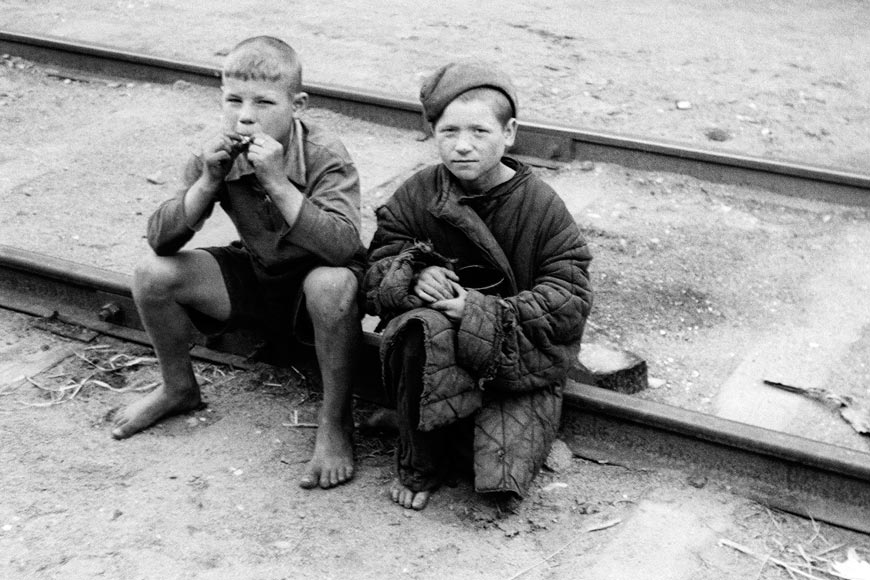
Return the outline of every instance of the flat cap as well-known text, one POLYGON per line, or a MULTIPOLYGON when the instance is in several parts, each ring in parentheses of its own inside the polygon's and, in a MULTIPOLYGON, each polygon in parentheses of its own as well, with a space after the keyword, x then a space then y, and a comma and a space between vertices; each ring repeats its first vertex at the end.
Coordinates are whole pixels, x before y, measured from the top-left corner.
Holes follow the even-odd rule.
POLYGON ((501 91, 509 100, 513 109, 513 116, 516 117, 518 108, 516 90, 509 76, 498 68, 483 62, 475 61, 463 61, 450 63, 441 67, 434 73, 423 81, 420 92, 420 99, 423 106, 424 117, 431 123, 435 123, 449 104, 462 93, 472 89, 485 87, 501 91))

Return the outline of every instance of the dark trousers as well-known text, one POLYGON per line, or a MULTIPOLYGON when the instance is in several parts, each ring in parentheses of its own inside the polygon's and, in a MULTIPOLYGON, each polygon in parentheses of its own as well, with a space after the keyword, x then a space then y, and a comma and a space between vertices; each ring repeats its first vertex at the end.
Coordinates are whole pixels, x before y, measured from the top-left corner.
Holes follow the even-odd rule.
POLYGON ((388 354, 387 363, 389 367, 387 390, 391 400, 395 403, 398 416, 399 438, 396 453, 398 476, 403 485, 415 492, 432 490, 459 474, 472 470, 474 417, 470 417, 430 432, 423 432, 417 429, 420 415, 420 399, 423 389, 423 376, 425 357, 423 327, 418 323, 410 323, 400 339, 388 354))

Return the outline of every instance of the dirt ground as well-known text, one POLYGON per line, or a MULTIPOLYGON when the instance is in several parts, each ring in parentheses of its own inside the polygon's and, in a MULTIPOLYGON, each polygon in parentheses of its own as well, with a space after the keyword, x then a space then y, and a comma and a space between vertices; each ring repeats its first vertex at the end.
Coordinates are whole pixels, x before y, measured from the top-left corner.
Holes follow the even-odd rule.
MULTIPOLYGON (((868 558, 868 539, 825 525, 766 510, 714 483, 695 487, 680 473, 599 465, 575 458, 541 474, 530 499, 511 509, 482 500, 464 484, 445 490, 421 514, 402 514, 383 494, 391 473, 391 436, 364 432, 358 439, 359 475, 352 484, 330 492, 302 492, 294 484, 314 440, 310 422, 318 400, 317 389, 291 372, 240 373, 206 364, 198 368, 210 406, 121 443, 108 440, 106 414, 157 381, 149 351, 97 338, 87 343, 63 340, 34 329, 32 319, 0 311, 0 451, 4 500, 0 505, 0 577, 19 578, 594 578, 788 578, 788 572, 719 544, 723 538, 786 561, 801 561, 803 552, 842 560, 851 545, 868 558)), ((252 2, 211 2, 207 11, 179 2, 0 2, 0 29, 51 34, 165 56, 214 63, 238 38, 270 32, 292 41, 303 55, 308 80, 364 87, 412 99, 421 75, 449 58, 478 54, 501 64, 516 77, 525 117, 868 171, 870 81, 863 72, 870 52, 870 6, 862 2, 735 4, 688 2, 583 3, 582 7, 481 3, 472 8, 449 2, 417 9, 373 2, 276 7, 252 2)), ((596 298, 590 339, 614 341, 647 359, 653 381, 642 397, 867 451, 869 444, 824 406, 762 389, 761 378, 776 378, 866 399, 870 345, 870 214, 867 209, 805 201, 663 173, 638 172, 604 164, 586 172, 579 164, 540 172, 562 195, 593 245, 596 298)), ((143 251, 144 219, 175 188, 181 161, 213 125, 218 111, 214 90, 76 78, 6 56, 0 62, 0 134, 17 136, 0 142, 0 242, 128 274, 143 251)), ((373 211, 411 171, 434 159, 431 144, 413 135, 314 110, 305 114, 340 133, 360 168, 364 193, 364 241, 373 233, 373 211)), ((227 239, 228 226, 218 218, 196 240, 202 245, 227 239)))
MULTIPOLYGON (((87 342, 69 341, 39 329, 34 319, 0 310, 0 456, 4 499, 0 506, 0 577, 11 579, 156 579, 239 580, 439 578, 597 580, 633 578, 678 579, 789 578, 785 569, 764 559, 772 558, 821 578, 830 565, 845 562, 850 547, 865 560, 870 554, 867 536, 775 511, 733 494, 726 485, 665 469, 601 464, 555 453, 524 502, 505 506, 475 495, 467 482, 440 490, 423 513, 398 509, 385 495, 393 473, 392 434, 362 430, 357 437, 358 470, 354 482, 331 491, 304 491, 295 484, 313 446, 313 421, 320 393, 292 371, 267 367, 247 373, 201 362, 195 369, 209 407, 171 420, 121 443, 108 438, 110 412, 154 386, 160 375, 150 350, 99 337, 87 342), (39 375, 28 371, 62 361, 39 375)), ((356 417, 363 421, 372 407, 359 403, 356 417)))

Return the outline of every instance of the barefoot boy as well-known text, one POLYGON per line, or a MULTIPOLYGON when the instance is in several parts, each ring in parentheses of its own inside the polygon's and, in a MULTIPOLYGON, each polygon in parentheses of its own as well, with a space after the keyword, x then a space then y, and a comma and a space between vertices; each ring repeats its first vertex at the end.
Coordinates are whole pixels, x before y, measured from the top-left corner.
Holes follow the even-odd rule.
POLYGON ((517 130, 515 90, 509 78, 494 68, 474 63, 451 63, 425 81, 420 92, 425 116, 431 124, 442 163, 411 176, 377 212, 378 228, 369 250, 369 266, 364 282, 368 310, 386 322, 381 350, 385 386, 397 406, 400 436, 397 452, 398 476, 391 489, 392 500, 406 508, 423 509, 434 491, 465 458, 472 464, 476 491, 523 495, 545 459, 559 426, 563 387, 568 369, 577 355, 592 299, 587 270, 591 257, 574 220, 559 197, 527 167, 503 154, 514 142, 517 130), (485 280, 465 279, 463 272, 483 269, 485 280))
POLYGON ((256 37, 241 42, 227 55, 222 72, 222 132, 203 145, 201 153, 187 162, 184 187, 176 197, 163 203, 148 221, 148 241, 155 252, 134 273, 133 294, 144 325, 152 341, 161 366, 163 385, 116 414, 112 436, 125 439, 167 416, 187 412, 202 405, 188 350, 190 322, 209 335, 242 326, 287 335, 306 325, 313 326, 315 350, 322 373, 323 398, 313 456, 300 483, 303 487, 331 487, 349 480, 353 474, 351 394, 353 355, 361 334, 356 293, 365 251, 359 239, 360 195, 358 173, 341 142, 295 117, 307 104, 308 95, 302 91, 300 64, 293 48, 273 37, 256 37), (181 250, 212 212, 217 201, 234 223, 241 241, 229 246, 181 250))

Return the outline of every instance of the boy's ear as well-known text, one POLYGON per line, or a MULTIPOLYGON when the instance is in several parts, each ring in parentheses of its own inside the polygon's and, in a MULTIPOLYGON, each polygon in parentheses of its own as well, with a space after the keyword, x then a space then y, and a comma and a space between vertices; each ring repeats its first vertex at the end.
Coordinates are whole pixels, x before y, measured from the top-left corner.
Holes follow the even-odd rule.
POLYGON ((510 118, 503 128, 503 132, 505 139, 506 147, 510 148, 514 144, 518 130, 518 122, 516 118, 510 118))
POLYGON ((308 103, 309 99, 309 95, 304 92, 300 92, 293 95, 292 99, 292 103, 294 108, 294 113, 298 113, 302 111, 307 108, 308 103))

